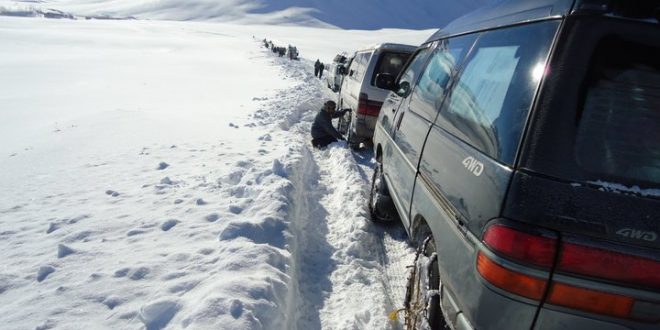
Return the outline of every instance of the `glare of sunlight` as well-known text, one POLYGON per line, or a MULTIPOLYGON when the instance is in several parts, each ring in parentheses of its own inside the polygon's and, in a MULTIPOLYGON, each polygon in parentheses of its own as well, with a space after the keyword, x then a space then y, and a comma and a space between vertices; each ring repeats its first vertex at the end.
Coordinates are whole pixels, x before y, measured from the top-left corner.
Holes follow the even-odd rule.
POLYGON ((533 68, 532 73, 532 78, 536 81, 540 80, 542 78, 546 71, 545 66, 543 63, 539 63, 533 68))

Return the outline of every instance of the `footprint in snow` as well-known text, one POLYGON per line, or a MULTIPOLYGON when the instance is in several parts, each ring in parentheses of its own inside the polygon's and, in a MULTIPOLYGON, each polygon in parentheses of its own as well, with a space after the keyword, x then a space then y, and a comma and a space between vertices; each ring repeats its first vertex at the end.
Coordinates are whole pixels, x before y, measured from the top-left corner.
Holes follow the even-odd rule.
POLYGON ((131 237, 132 236, 141 235, 139 234, 144 234, 146 231, 138 229, 133 229, 135 230, 129 230, 131 231, 127 232, 127 236, 131 237))
POLYGON ((116 197, 120 195, 121 194, 117 192, 112 190, 106 190, 105 194, 112 196, 112 197, 116 197))
POLYGON ((140 267, 134 271, 130 274, 129 279, 134 280, 140 280, 144 278, 150 273, 150 269, 146 267, 140 267))
POLYGON ((234 205, 233 205, 229 207, 229 211, 234 214, 238 215, 238 214, 242 213, 243 209, 242 207, 234 205))
POLYGON ((164 162, 160 162, 157 169, 159 170, 163 170, 170 166, 168 163, 164 162))
POLYGON ((107 297, 101 302, 105 305, 111 310, 120 305, 125 301, 117 296, 112 295, 107 297))
POLYGON ((73 249, 63 244, 59 244, 58 247, 58 258, 62 258, 75 253, 76 251, 73 249))
POLYGON ((184 201, 181 199, 176 199, 174 202, 174 204, 180 204, 184 201))
POLYGON ((217 213, 213 213, 208 215, 204 218, 209 222, 214 222, 218 220, 220 218, 218 214, 217 213))
POLYGON ((200 206, 208 204, 208 203, 201 198, 200 198, 196 200, 196 204, 200 206))
POLYGON ((164 231, 168 231, 179 223, 180 221, 175 219, 171 219, 166 221, 161 225, 161 229, 164 231))
POLYGON ((54 267, 50 265, 45 265, 47 266, 41 266, 38 271, 37 276, 37 281, 40 282, 41 282, 47 278, 51 273, 55 272, 55 268, 54 267))
POLYGON ((239 126, 233 123, 229 123, 229 126, 233 128, 239 128, 239 126))

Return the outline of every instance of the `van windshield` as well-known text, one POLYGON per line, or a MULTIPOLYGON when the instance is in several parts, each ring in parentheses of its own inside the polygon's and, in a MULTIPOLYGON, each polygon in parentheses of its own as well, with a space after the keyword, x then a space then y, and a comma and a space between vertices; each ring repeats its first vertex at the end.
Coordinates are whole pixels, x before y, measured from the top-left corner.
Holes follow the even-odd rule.
POLYGON ((640 44, 612 36, 601 41, 596 49, 584 85, 578 112, 579 119, 575 147, 576 161, 583 171, 592 173, 591 177, 606 182, 629 182, 651 187, 660 185, 660 48, 640 44))

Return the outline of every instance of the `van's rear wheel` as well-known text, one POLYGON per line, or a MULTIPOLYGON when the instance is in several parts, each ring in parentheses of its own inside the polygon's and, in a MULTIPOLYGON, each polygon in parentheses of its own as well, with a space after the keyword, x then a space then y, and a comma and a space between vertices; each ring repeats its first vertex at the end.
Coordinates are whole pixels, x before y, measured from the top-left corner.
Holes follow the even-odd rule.
MULTIPOLYGON (((346 136, 350 127, 351 116, 350 112, 348 113, 347 113, 343 116, 339 117, 337 124, 337 131, 341 134, 345 136, 346 136)), ((338 109, 341 109, 341 104, 340 102, 340 108, 338 109)))
POLYGON ((352 115, 349 117, 350 123, 348 126, 347 135, 347 140, 349 147, 354 150, 358 150, 360 147, 360 142, 355 131, 355 123, 354 123, 352 115))
POLYGON ((422 242, 417 242, 418 248, 412 271, 408 279, 405 301, 405 321, 406 329, 410 330, 419 329, 427 329, 438 330, 445 329, 446 324, 440 308, 439 282, 439 275, 437 257, 434 240, 432 236, 428 235, 423 235, 422 242))
POLYGON ((374 170, 374 173, 372 179, 369 200, 369 210, 372 221, 383 223, 390 223, 398 219, 398 215, 392 201, 388 191, 383 177, 381 164, 377 164, 374 170))

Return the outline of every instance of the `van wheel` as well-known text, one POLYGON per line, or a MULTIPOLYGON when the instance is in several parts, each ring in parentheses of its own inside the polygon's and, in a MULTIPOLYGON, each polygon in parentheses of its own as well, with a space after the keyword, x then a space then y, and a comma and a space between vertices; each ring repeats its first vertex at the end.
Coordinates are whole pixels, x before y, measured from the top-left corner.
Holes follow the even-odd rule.
POLYGON ((445 329, 446 324, 440 308, 439 279, 438 265, 434 239, 429 235, 424 235, 423 241, 417 243, 418 247, 412 271, 408 278, 405 300, 404 304, 405 308, 405 321, 406 329, 427 329, 438 330, 445 329))
POLYGON ((382 172, 382 165, 380 163, 375 167, 372 179, 369 200, 369 208, 371 219, 372 221, 382 223, 390 223, 398 219, 398 215, 391 199, 384 180, 382 172))
POLYGON ((349 123, 350 117, 347 119, 346 117, 351 115, 345 115, 341 117, 339 117, 337 124, 337 131, 344 136, 347 135, 349 127, 349 123))

